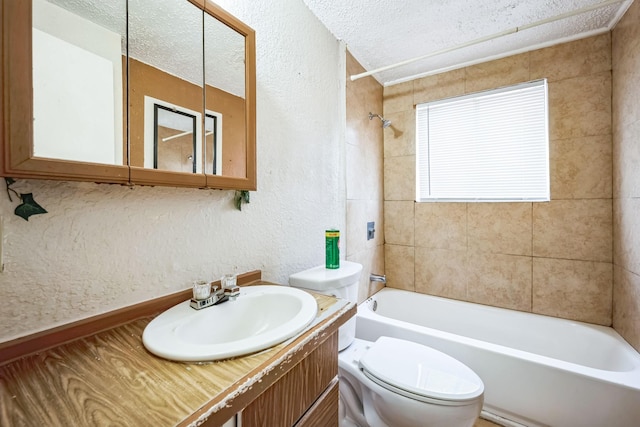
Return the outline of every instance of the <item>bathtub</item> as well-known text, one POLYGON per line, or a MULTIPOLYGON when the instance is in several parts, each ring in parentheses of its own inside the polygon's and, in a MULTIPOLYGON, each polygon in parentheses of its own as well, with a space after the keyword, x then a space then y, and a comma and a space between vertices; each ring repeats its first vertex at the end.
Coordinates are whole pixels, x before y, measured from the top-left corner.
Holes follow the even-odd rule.
POLYGON ((387 288, 383 289, 358 306, 356 321, 356 337, 372 341, 381 336, 397 337, 427 345, 453 356, 474 370, 482 379, 485 385, 484 411, 492 418, 507 425, 570 427, 625 427, 640 426, 640 355, 611 328, 539 315, 469 303, 387 288))

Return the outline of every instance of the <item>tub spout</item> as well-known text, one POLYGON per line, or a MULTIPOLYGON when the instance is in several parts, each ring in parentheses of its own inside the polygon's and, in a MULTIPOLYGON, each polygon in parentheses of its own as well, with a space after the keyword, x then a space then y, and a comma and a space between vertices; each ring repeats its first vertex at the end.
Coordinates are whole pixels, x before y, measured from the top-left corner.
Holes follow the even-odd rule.
POLYGON ((385 284, 386 284, 386 277, 385 275, 371 274, 370 277, 370 281, 375 282, 381 282, 385 284))

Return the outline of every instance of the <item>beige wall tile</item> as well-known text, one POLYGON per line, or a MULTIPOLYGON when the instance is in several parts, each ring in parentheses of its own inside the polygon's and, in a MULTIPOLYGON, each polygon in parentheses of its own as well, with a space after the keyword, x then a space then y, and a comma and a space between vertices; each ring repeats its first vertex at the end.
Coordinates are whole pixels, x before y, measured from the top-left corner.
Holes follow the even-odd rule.
MULTIPOLYGON (((348 144, 367 146, 374 146, 379 148, 382 137, 382 130, 380 126, 375 126, 373 122, 369 120, 368 113, 373 110, 378 113, 382 111, 383 105, 382 97, 383 89, 381 84, 371 77, 367 77, 353 82, 347 77, 346 90, 346 113, 347 117, 346 128, 346 140, 348 144)), ((347 52, 346 58, 347 72, 347 76, 363 72, 364 68, 347 52)))
MULTIPOLYGON (((370 199, 377 200, 382 199, 383 173, 383 135, 381 126, 367 119, 370 109, 382 110, 382 98, 383 88, 375 79, 366 78, 351 82, 347 77, 346 120, 346 163, 347 199, 370 199)), ((347 52, 347 75, 364 71, 361 65, 347 52)))
POLYGON ((360 94, 353 89, 347 93, 347 99, 351 98, 349 105, 347 116, 346 133, 346 143, 358 146, 368 146, 377 145, 378 141, 382 139, 382 129, 380 125, 380 121, 369 120, 368 115, 370 109, 375 109, 381 102, 367 101, 370 97, 359 97, 360 94), (357 107, 353 102, 358 102, 357 107))
POLYGON ((615 263, 613 309, 613 327, 640 352, 640 221, 638 213, 640 212, 640 142, 640 103, 638 96, 640 89, 640 2, 635 1, 612 32, 613 97, 614 185, 614 221, 615 263))
POLYGON ((346 227, 347 232, 343 235, 346 243, 346 257, 365 250, 375 249, 376 246, 382 246, 384 243, 384 226, 382 201, 370 200, 347 200, 346 227), (367 222, 375 222, 375 232, 374 239, 367 240, 367 222))
POLYGON ((636 2, 630 8, 615 28, 612 35, 613 89, 613 98, 615 102, 615 109, 614 122, 617 128, 630 125, 640 119, 640 104, 637 98, 637 91, 640 86, 640 24, 640 8, 636 2))
POLYGON ((346 144, 346 156, 345 161, 347 188, 347 199, 364 199, 381 200, 383 196, 383 175, 382 140, 381 135, 376 145, 372 143, 368 146, 364 145, 356 145, 346 144))
POLYGON ((612 262, 612 204, 611 199, 555 200, 549 203, 533 203, 533 255, 540 257, 559 258, 608 262, 612 262))
POLYGON ((615 265, 614 268, 613 326, 636 350, 640 351, 640 303, 640 275, 632 273, 619 266, 615 265))
POLYGON ((465 69, 457 69, 449 72, 421 78, 414 81, 414 89, 413 100, 414 104, 418 104, 448 98, 465 94, 465 69))
POLYGON ((340 238, 345 240, 346 252, 346 258, 365 249, 365 239, 360 235, 364 232, 366 236, 366 226, 361 225, 367 216, 367 212, 366 201, 362 200, 347 200, 346 223, 346 228, 347 232, 340 238))
POLYGON ((578 77, 550 83, 548 87, 549 95, 549 118, 550 140, 555 140, 579 137, 611 134, 611 72, 607 71, 589 76, 578 77))
POLYGON ((612 140, 611 135, 594 136, 550 141, 550 165, 551 195, 552 199, 571 199, 612 198, 612 140))
POLYGON ((380 245, 373 249, 360 252, 347 257, 347 260, 359 263, 364 267, 359 281, 357 302, 360 303, 381 289, 385 285, 379 282, 372 282, 369 280, 370 274, 384 274, 384 246, 380 245))
POLYGON ((416 203, 415 208, 415 246, 433 249, 467 250, 467 203, 416 203))
POLYGON ((413 108, 413 81, 402 83, 395 85, 384 87, 383 97, 384 101, 383 116, 402 111, 411 111, 413 108))
POLYGON ((528 257, 470 252, 468 259, 468 270, 467 299, 473 302, 523 311, 531 311, 532 262, 532 258, 528 257))
POLYGON ((385 238, 384 231, 384 202, 381 194, 378 199, 366 200, 366 216, 360 219, 360 223, 356 225, 363 231, 362 237, 365 241, 366 248, 371 249, 375 247, 384 245, 385 238), (367 241, 367 235, 366 231, 367 223, 373 220, 375 230, 373 239, 367 241))
POLYGON ((615 231, 614 235, 616 239, 615 250, 615 262, 619 265, 635 274, 640 275, 640 199, 636 198, 615 199, 615 231))
POLYGON ((532 255, 532 203, 469 203, 467 208, 468 218, 468 249, 477 252, 488 252, 497 254, 532 255))
MULTIPOLYGON (((640 118, 639 120, 621 128, 619 132, 613 134, 613 185, 615 197, 640 197, 640 118)), ((640 88, 640 82, 637 87, 640 88)))
POLYGON ((630 7, 622 18, 615 27, 612 33, 612 62, 617 70, 624 73, 630 72, 640 64, 640 27, 638 24, 640 21, 640 6, 635 2, 630 7))
POLYGON ((384 130, 384 157, 410 156, 416 154, 415 143, 415 110, 413 110, 388 114, 385 118, 393 122, 390 126, 384 130))
MULTIPOLYGON (((379 289, 379 285, 370 285, 368 278, 372 271, 384 275, 383 190, 383 134, 381 126, 368 119, 369 110, 382 111, 382 102, 383 88, 374 78, 368 77, 352 83, 347 77, 346 90, 346 156, 345 160, 347 189, 346 231, 343 235, 347 260, 362 263, 363 270, 359 286, 358 301, 362 301, 379 289), (377 224, 377 231, 374 239, 367 241, 366 224, 369 220, 377 224)), ((363 72, 364 68, 347 52, 346 59, 347 75, 363 72)))
POLYGON ((605 325, 611 325, 612 290, 613 268, 611 263, 606 263, 557 259, 533 258, 533 311, 536 313, 593 323, 605 325))
POLYGON ((621 242, 620 233, 621 229, 620 227, 620 223, 622 220, 622 213, 624 212, 621 205, 623 200, 615 197, 612 201, 613 231, 613 264, 618 265, 624 266, 625 264, 622 258, 625 254, 624 253, 625 248, 621 242))
POLYGON ((465 70, 465 93, 471 93, 484 90, 493 89, 518 83, 529 81, 529 53, 524 53, 468 67, 465 70))
MULTIPOLYGON (((460 286, 447 281, 458 262, 445 258, 444 253, 468 253, 468 273, 478 279, 467 284, 466 299, 487 304, 527 310, 532 308, 532 260, 529 256, 597 261, 609 266, 613 256, 612 171, 612 101, 612 58, 608 33, 570 43, 420 79, 384 89, 385 118, 391 119, 395 128, 384 130, 385 201, 414 201, 415 185, 413 134, 414 128, 414 104, 494 88, 545 77, 549 79, 552 201, 548 203, 520 204, 513 209, 504 204, 473 204, 419 203, 414 206, 414 241, 416 258, 410 260, 415 266, 415 289, 459 298, 460 286), (530 205, 528 223, 524 216, 525 205, 530 205), (528 281, 525 271, 529 265, 528 281)), ((619 166, 618 188, 640 180, 627 175, 631 169, 640 169, 625 153, 630 147, 621 148, 623 143, 632 144, 633 138, 625 137, 620 143, 619 157, 631 162, 626 166, 619 166)), ((387 245, 386 268, 390 269, 390 256, 397 260, 401 251, 407 258, 412 246, 387 245)), ((628 75, 617 92, 637 93, 635 82, 640 82, 640 76, 628 75)), ((628 95, 617 104, 634 114, 640 102, 628 95)), ((631 47, 632 52, 625 51, 626 62, 620 68, 634 74, 640 67, 627 64, 640 48, 631 47)), ((575 298, 572 307, 576 312, 589 310, 593 300, 575 298)), ((636 29, 626 29, 621 39, 638 44, 630 36, 636 29)), ((404 243, 411 240, 401 232, 394 231, 404 243)), ((639 120, 638 116, 634 120, 626 119, 629 124, 639 120)))
POLYGON ((400 157, 394 157, 386 158, 384 162, 384 200, 400 200, 411 201, 415 200, 415 156, 404 156, 400 157))
POLYGON ((616 113, 613 118, 613 124, 614 128, 618 129, 622 126, 627 126, 635 122, 640 119, 640 105, 637 101, 636 91, 640 84, 640 60, 632 71, 627 72, 623 72, 618 69, 614 68, 612 89, 613 97, 616 101, 615 108, 616 113))
POLYGON ((455 251, 423 248, 417 247, 415 251, 415 289, 417 292, 462 300, 466 300, 466 290, 468 277, 467 270, 467 251, 455 251))
POLYGON ((410 246, 404 246, 385 244, 385 269, 388 287, 407 290, 411 291, 415 291, 414 276, 414 247, 410 246))
POLYGON ((611 70, 611 38, 610 33, 603 34, 530 52, 530 67, 532 80, 547 78, 551 82, 581 76, 589 75, 611 70))
POLYGON ((371 175, 370 167, 364 159, 367 150, 357 145, 346 144, 346 153, 345 162, 346 174, 347 200, 368 198, 369 193, 371 190, 370 183, 372 178, 367 175, 371 175))
POLYGON ((415 203, 411 201, 386 201, 384 205, 384 225, 385 243, 409 246, 414 246, 414 207, 415 203))

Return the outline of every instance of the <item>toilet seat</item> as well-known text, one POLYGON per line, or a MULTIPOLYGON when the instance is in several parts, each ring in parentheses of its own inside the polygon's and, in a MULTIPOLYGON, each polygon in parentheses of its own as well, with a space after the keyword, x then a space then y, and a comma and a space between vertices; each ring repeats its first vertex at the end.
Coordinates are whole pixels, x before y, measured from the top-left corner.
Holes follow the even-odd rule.
POLYGON ((417 343, 389 337, 380 337, 366 352, 360 360, 359 365, 365 375, 383 388, 410 398, 420 401, 449 406, 464 405, 477 399, 483 394, 484 388, 482 380, 468 367, 453 357, 434 349, 417 343))

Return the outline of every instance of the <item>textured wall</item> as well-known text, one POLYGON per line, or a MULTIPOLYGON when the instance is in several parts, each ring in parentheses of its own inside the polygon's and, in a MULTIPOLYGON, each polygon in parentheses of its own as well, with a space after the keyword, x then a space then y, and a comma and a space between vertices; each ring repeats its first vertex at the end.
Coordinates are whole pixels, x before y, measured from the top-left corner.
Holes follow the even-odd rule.
POLYGON ((614 197, 613 201, 614 213, 614 282, 613 305, 613 326, 640 352, 640 111, 640 101, 638 97, 640 90, 640 3, 635 1, 612 33, 613 97, 613 139, 614 197))
POLYGON ((0 211, 5 271, 0 274, 0 342, 184 289, 195 279, 218 279, 224 272, 262 269, 264 279, 286 284, 289 274, 324 262, 324 229, 330 225, 344 229, 346 212, 344 125, 345 76, 344 49, 299 0, 216 1, 256 30, 257 54, 257 123, 258 191, 251 194, 251 203, 240 212, 232 206, 233 191, 120 186, 33 180, 21 180, 15 187, 23 192, 33 192, 36 200, 48 210, 48 214, 31 217, 28 222, 12 214, 17 203, 0 196, 0 211))
POLYGON ((389 286, 485 304, 608 325, 611 321, 613 265, 612 261, 611 58, 610 34, 605 34, 387 87, 384 92, 384 115, 398 126, 384 130, 384 183, 385 263, 389 286), (415 203, 414 104, 533 80, 547 77, 549 84, 551 203, 415 203))
POLYGON ((346 243, 347 259, 364 265, 359 287, 358 302, 363 301, 383 286, 380 282, 369 282, 370 273, 384 274, 383 182, 383 144, 382 123, 379 119, 371 120, 367 117, 370 111, 377 115, 382 113, 383 88, 372 76, 352 82, 348 76, 360 73, 365 69, 347 52, 346 69, 347 80, 346 87, 346 168, 347 192, 347 239, 346 243), (375 239, 367 240, 367 222, 375 222, 375 239))

